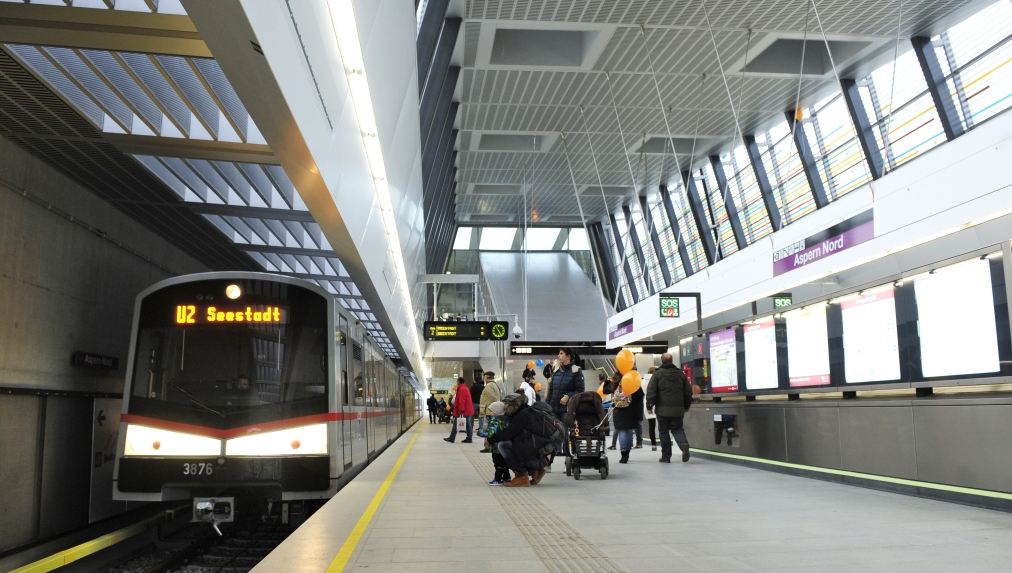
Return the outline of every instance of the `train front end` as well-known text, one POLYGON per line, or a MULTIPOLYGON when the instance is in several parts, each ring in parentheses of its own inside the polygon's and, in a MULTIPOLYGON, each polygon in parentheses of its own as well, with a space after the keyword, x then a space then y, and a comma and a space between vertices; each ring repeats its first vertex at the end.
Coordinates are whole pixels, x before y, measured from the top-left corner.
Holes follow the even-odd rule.
POLYGON ((195 498, 194 510, 221 514, 215 521, 225 521, 233 509, 215 501, 243 496, 270 501, 320 499, 330 497, 336 489, 334 452, 340 448, 334 413, 334 382, 335 340, 333 297, 309 282, 258 273, 209 273, 171 279, 154 285, 138 297, 125 388, 115 475, 114 498, 120 500, 159 501, 195 498))

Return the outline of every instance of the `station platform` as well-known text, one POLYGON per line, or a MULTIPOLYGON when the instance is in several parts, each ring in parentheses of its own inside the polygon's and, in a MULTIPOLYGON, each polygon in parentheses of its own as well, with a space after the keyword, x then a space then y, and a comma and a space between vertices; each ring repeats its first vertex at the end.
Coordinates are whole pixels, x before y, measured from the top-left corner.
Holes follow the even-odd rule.
POLYGON ((660 464, 648 445, 632 452, 630 464, 620 465, 615 450, 608 479, 587 471, 579 482, 564 474, 561 462, 539 485, 525 488, 489 487, 493 469, 490 455, 478 453, 482 444, 448 444, 448 425, 431 425, 423 418, 254 569, 255 573, 367 571, 371 572, 573 572, 728 571, 827 572, 876 571, 929 573, 959 570, 1004 570, 1012 556, 1012 514, 759 470, 695 457, 686 463, 660 464))

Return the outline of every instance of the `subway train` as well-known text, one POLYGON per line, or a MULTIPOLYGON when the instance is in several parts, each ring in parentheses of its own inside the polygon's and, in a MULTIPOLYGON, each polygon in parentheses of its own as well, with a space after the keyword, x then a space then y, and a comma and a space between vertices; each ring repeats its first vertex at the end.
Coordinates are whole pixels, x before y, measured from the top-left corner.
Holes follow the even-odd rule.
MULTIPOLYGON (((113 498, 118 500, 155 501, 194 499, 196 519, 198 500, 251 498, 281 503, 327 499, 420 417, 422 402, 409 381, 334 296, 312 282, 264 273, 204 273, 177 277, 157 283, 138 295, 135 306, 116 460, 113 498)), ((215 521, 227 521, 232 508, 219 505, 215 521)))

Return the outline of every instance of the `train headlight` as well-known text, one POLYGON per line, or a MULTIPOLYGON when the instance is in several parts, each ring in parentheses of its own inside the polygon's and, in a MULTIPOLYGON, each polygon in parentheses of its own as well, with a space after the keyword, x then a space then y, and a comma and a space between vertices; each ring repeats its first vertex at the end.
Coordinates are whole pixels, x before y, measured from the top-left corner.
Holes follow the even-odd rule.
POLYGON ((282 430, 249 435, 227 440, 225 450, 227 456, 249 456, 324 455, 328 454, 327 445, 327 423, 321 423, 282 430))
POLYGON ((131 424, 127 426, 124 452, 124 456, 218 456, 221 452, 221 443, 219 439, 138 425, 131 424))

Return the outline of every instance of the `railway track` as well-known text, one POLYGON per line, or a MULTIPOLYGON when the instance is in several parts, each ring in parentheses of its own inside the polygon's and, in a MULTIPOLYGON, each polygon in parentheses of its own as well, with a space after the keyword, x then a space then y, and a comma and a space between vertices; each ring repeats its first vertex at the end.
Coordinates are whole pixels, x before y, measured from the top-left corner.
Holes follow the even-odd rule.
POLYGON ((220 537, 205 526, 194 525, 186 528, 166 540, 167 544, 181 546, 173 549, 160 549, 154 546, 149 550, 133 556, 128 560, 115 566, 96 569, 97 573, 246 573, 254 567, 286 538, 295 529, 291 526, 258 522, 234 523, 231 528, 223 528, 224 536, 220 537))

